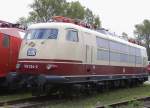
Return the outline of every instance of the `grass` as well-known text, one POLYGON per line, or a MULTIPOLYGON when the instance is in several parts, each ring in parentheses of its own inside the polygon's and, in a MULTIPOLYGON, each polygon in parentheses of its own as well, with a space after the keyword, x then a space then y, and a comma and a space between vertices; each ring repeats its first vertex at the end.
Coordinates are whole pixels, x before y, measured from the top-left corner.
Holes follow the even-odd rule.
POLYGON ((7 102, 8 101, 20 99, 32 97, 32 94, 30 93, 10 93, 12 94, 9 93, 7 94, 2 94, 4 95, 0 94, 0 102, 7 102))
POLYGON ((150 85, 146 84, 143 85, 139 87, 131 88, 130 88, 114 90, 102 93, 98 93, 98 94, 92 96, 82 97, 78 97, 70 100, 70 99, 63 100, 51 101, 50 102, 49 108, 95 108, 98 104, 98 106, 101 105, 106 105, 120 101, 123 101, 130 100, 142 97, 150 96, 150 85))
MULTIPOLYGON (((87 96, 82 96, 70 98, 63 99, 51 100, 49 102, 49 108, 95 108, 97 106, 102 105, 106 105, 120 101, 123 101, 130 100, 142 97, 150 96, 150 86, 149 84, 145 84, 139 87, 131 88, 120 89, 107 91, 108 92, 99 93, 87 96)), ((0 102, 6 102, 6 101, 19 99, 31 97, 32 96, 31 93, 13 93, 15 94, 2 95, 0 93, 0 102)), ((130 106, 133 106, 133 103, 131 103, 130 106)))

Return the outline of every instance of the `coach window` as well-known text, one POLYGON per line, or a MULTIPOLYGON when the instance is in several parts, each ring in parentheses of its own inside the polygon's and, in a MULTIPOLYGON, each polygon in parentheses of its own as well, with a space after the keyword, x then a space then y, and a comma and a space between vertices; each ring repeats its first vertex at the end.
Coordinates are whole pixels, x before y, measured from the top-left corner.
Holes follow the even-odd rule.
POLYGON ((68 41, 77 42, 79 41, 78 36, 78 32, 75 30, 68 30, 67 37, 66 38, 68 41))
POLYGON ((9 36, 8 35, 4 35, 3 38, 3 39, 2 43, 3 47, 8 48, 9 46, 9 36))

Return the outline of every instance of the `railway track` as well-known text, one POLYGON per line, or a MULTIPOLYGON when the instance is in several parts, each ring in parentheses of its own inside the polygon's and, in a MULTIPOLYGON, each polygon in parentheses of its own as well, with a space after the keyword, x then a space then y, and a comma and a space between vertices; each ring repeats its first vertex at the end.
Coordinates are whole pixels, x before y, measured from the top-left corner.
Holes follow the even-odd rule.
POLYGON ((111 104, 104 106, 96 106, 96 108, 109 108, 107 107, 114 108, 129 108, 125 106, 129 106, 131 104, 135 104, 132 106, 136 106, 131 108, 150 108, 150 97, 142 97, 144 98, 140 98, 127 101, 119 102, 111 104), (141 103, 141 105, 138 104, 141 103))
POLYGON ((47 108, 44 106, 48 105, 49 101, 50 100, 58 98, 59 97, 51 96, 41 96, 39 97, 33 97, 22 99, 8 101, 0 102, 0 108, 7 108, 5 107, 10 108, 40 108, 42 107, 47 108))
MULTIPOLYGON (((59 97, 54 95, 50 96, 47 96, 33 97, 22 99, 8 101, 0 102, 0 108, 47 108, 49 105, 51 100, 52 101, 56 101, 54 100, 58 101, 59 99, 59 97)), ((128 106, 130 104, 135 104, 135 106, 137 102, 142 103, 140 107, 139 106, 131 107, 134 108, 150 108, 150 97, 142 97, 144 98, 140 98, 127 101, 119 102, 111 104, 104 106, 96 106, 96 108, 110 108, 108 107, 113 108, 129 108, 125 106, 128 106)))

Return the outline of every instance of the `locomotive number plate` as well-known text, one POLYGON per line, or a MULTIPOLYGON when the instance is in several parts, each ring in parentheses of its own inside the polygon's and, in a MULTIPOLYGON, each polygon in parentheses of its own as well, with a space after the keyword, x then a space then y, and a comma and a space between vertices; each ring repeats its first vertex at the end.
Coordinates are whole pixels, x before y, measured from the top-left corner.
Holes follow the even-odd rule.
POLYGON ((36 54, 36 49, 34 48, 29 48, 27 51, 27 56, 35 56, 36 54))
POLYGON ((38 65, 32 65, 24 64, 24 68, 29 69, 38 69, 38 65))

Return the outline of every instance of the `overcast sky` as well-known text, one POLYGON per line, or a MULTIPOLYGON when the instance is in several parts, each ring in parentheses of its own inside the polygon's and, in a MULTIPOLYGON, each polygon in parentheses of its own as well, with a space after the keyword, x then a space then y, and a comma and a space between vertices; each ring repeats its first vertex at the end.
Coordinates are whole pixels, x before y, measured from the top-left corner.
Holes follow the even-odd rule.
MULTIPOLYGON (((114 31, 119 34, 120 34, 123 32, 125 32, 129 34, 130 35, 132 35, 134 29, 134 25, 140 23, 145 19, 150 19, 150 0, 79 0, 82 5, 91 9, 94 13, 99 15, 102 22, 102 26, 105 28, 112 30, 110 31, 114 31)), ((15 22, 17 21, 19 17, 26 16, 27 16, 29 11, 31 11, 30 7, 29 9, 29 4, 30 4, 34 1, 32 0, 1 0, 0 3, 0 20, 10 21, 11 22, 15 22)), ((75 0, 66 0, 69 1, 77 1, 75 0)))

